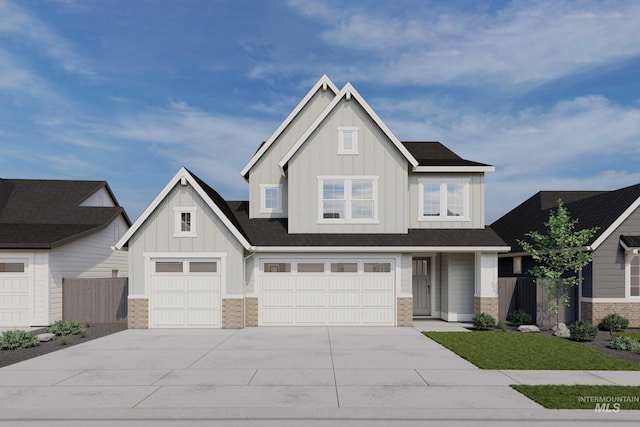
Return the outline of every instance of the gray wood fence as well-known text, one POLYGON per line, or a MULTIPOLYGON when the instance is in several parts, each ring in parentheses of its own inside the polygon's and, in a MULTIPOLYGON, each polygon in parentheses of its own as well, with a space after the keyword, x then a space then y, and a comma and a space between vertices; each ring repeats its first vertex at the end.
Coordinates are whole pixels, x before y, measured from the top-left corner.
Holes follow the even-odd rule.
POLYGON ((127 319, 128 278, 104 278, 88 279, 66 278, 63 281, 63 319, 94 323, 126 323, 127 319))

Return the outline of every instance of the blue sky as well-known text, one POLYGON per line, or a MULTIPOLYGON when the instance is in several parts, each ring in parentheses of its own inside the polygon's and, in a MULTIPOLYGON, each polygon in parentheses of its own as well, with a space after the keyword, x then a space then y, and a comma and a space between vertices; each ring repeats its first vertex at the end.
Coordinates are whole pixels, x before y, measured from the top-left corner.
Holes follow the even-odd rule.
POLYGON ((497 166, 486 178, 486 219, 489 223, 540 189, 612 189, 640 183, 640 2, 553 1, 499 2, 455 1, 231 1, 199 0, 166 1, 124 0, 0 0, 0 178, 105 179, 134 220, 182 165, 191 169, 228 199, 247 199, 248 186, 238 172, 322 74, 326 74, 340 87, 350 81, 400 140, 439 140, 464 158, 497 166))

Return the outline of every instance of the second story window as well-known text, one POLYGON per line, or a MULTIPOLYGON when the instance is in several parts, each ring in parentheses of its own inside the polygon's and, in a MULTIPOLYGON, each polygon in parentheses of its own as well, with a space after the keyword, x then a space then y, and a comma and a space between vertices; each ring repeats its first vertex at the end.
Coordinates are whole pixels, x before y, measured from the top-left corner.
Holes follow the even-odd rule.
POLYGON ((174 237, 196 237, 196 207, 174 207, 174 237))
POLYGON ((358 127, 338 127, 338 154, 358 154, 358 127))
POLYGON ((261 198, 260 213, 283 213, 282 202, 282 185, 274 184, 261 184, 261 198))
POLYGON ((354 177, 350 178, 336 177, 319 177, 319 222, 375 222, 377 219, 377 177, 354 177))
POLYGON ((467 179, 449 179, 445 178, 439 179, 428 178, 419 180, 419 221, 450 220, 469 220, 469 189, 470 181, 467 179))

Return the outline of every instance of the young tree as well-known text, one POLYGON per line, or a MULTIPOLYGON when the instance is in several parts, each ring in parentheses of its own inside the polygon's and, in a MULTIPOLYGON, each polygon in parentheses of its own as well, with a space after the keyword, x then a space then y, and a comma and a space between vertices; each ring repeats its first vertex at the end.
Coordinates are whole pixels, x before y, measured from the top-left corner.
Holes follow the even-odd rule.
POLYGON ((527 272, 539 280, 549 305, 550 311, 556 315, 556 327, 559 327, 559 306, 561 302, 565 307, 569 307, 569 298, 567 290, 579 284, 580 280, 577 275, 580 269, 586 266, 593 258, 593 253, 583 250, 590 238, 594 236, 599 227, 575 231, 578 219, 572 219, 568 210, 559 198, 557 211, 551 210, 548 221, 544 223, 547 230, 547 234, 541 234, 535 230, 526 234, 532 242, 518 240, 524 251, 528 252, 536 262, 536 266, 527 272))

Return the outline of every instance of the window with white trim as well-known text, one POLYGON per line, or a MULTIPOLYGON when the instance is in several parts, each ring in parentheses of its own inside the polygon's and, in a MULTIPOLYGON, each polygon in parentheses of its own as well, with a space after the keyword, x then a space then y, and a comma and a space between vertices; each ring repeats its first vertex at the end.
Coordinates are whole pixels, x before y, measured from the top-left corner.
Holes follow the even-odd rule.
POLYGON ((338 154, 358 154, 358 127, 338 127, 338 154))
POLYGON ((419 179, 419 221, 448 220, 469 220, 469 192, 470 180, 462 178, 453 179, 441 178, 426 178, 424 179, 419 179))
POLYGON ((319 222, 377 222, 377 177, 355 177, 351 178, 333 177, 319 177, 319 222))
POLYGON ((640 255, 636 255, 631 259, 630 266, 630 297, 640 297, 640 255))
POLYGON ((25 271, 25 264, 21 262, 0 262, 0 274, 5 273, 24 273, 25 271))
POLYGON ((283 213, 282 204, 282 185, 276 184, 260 184, 261 192, 261 198, 260 213, 283 213))
POLYGON ((174 207, 174 237, 196 237, 196 207, 174 207))

